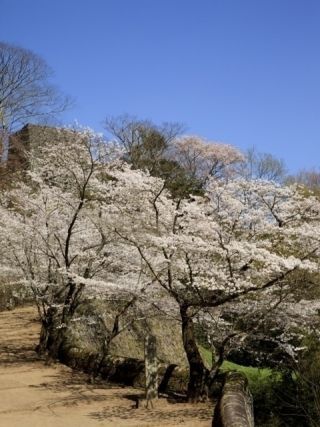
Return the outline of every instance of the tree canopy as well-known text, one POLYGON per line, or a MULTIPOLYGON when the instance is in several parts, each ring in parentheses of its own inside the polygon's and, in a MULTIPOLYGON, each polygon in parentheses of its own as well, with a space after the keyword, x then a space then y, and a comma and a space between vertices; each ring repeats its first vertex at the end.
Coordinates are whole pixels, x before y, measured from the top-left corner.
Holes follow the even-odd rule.
POLYGON ((236 306, 245 302, 246 312, 254 311, 258 297, 260 314, 283 293, 290 293, 292 286, 290 279, 297 271, 313 273, 318 272, 320 203, 316 197, 301 190, 299 186, 283 186, 271 181, 245 179, 233 174, 221 174, 234 164, 228 152, 226 161, 222 164, 224 153, 232 148, 224 147, 216 155, 202 142, 192 140, 189 150, 199 149, 197 172, 203 180, 202 195, 176 197, 166 186, 166 180, 133 166, 125 160, 126 150, 120 142, 108 143, 89 130, 81 130, 68 140, 64 138, 48 141, 30 154, 29 165, 25 180, 16 182, 13 187, 1 193, 1 217, 0 224, 2 273, 11 276, 13 280, 24 280, 31 286, 35 293, 45 329, 52 327, 52 317, 61 327, 62 335, 72 320, 81 296, 85 291, 98 296, 114 294, 114 290, 127 293, 131 302, 140 301, 147 308, 150 304, 180 318, 185 351, 190 365, 189 399, 198 399, 203 390, 205 379, 213 375, 205 367, 197 346, 194 324, 197 319, 216 318, 215 323, 224 321, 220 308, 232 303, 236 306), (221 164, 218 168, 219 178, 212 172, 217 158, 221 164), (209 150, 210 157, 201 158, 202 149, 209 150))

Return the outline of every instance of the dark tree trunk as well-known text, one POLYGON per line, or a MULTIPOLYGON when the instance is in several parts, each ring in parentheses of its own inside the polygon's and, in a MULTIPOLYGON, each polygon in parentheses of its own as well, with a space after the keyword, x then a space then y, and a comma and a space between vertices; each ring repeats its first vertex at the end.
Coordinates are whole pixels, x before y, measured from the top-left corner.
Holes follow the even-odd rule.
POLYGON ((188 400, 192 402, 196 402, 202 399, 205 394, 205 385, 207 374, 207 370, 204 365, 203 361, 197 346, 192 318, 188 312, 188 306, 182 305, 180 307, 180 311, 182 323, 182 332, 183 344, 189 364, 189 371, 190 373, 188 387, 188 400))
POLYGON ((212 364, 212 366, 208 376, 207 385, 210 390, 211 387, 214 383, 218 375, 225 358, 225 348, 226 346, 233 337, 237 335, 236 333, 232 333, 225 337, 224 339, 216 349, 217 355, 218 356, 216 360, 212 364))
POLYGON ((36 350, 40 355, 44 355, 50 352, 50 349, 55 341, 56 337, 54 336, 55 326, 55 318, 56 310, 52 308, 49 308, 46 314, 46 316, 42 319, 39 343, 36 350))
POLYGON ((42 321, 41 329, 40 334, 39 342, 36 348, 36 350, 39 355, 43 355, 46 354, 48 346, 49 337, 50 333, 45 321, 42 321))
POLYGON ((67 324, 70 318, 74 312, 76 307, 72 307, 76 304, 75 297, 77 290, 76 284, 70 279, 69 278, 68 286, 68 290, 67 294, 65 298, 64 304, 62 312, 62 323, 67 324))
POLYGON ((83 285, 77 285, 70 279, 68 283, 67 292, 64 298, 64 300, 62 312, 58 312, 57 308, 51 306, 47 309, 46 313, 42 315, 42 328, 41 328, 39 345, 37 347, 38 354, 47 354, 54 358, 59 358, 59 352, 65 340, 65 336, 67 328, 78 306, 83 287, 83 285))

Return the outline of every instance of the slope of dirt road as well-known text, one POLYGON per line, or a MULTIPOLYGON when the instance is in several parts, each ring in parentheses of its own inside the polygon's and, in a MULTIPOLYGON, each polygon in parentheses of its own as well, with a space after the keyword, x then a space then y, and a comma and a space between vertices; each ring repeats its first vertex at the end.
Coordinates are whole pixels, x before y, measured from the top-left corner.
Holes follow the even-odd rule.
POLYGON ((212 410, 212 405, 202 404, 196 405, 168 403, 165 399, 160 399, 154 409, 135 408, 135 400, 142 395, 142 391, 133 388, 117 386, 109 384, 89 385, 85 374, 75 372, 61 364, 52 364, 48 366, 38 358, 34 350, 39 334, 39 324, 36 320, 36 311, 31 307, 0 312, 0 427, 89 427, 93 426, 114 427, 151 427, 164 426, 207 427, 211 426, 212 410))

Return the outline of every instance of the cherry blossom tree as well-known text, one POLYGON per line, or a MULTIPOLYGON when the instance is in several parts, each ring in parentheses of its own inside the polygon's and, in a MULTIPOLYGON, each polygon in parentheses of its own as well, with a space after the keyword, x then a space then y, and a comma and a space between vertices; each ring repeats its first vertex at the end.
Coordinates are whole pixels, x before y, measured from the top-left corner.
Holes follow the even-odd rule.
POLYGON ((99 227, 99 201, 95 197, 95 183, 106 164, 118 157, 120 152, 118 148, 104 145, 101 137, 86 129, 74 131, 70 130, 63 130, 65 136, 70 131, 70 138, 63 138, 51 141, 38 148, 37 153, 31 153, 29 160, 30 168, 25 177, 25 182, 19 181, 15 187, 2 195, 1 235, 2 245, 2 263, 20 273, 21 278, 30 284, 36 296, 39 312, 43 325, 40 343, 41 349, 46 350, 55 319, 58 315, 61 331, 69 323, 76 309, 85 285, 95 287, 95 277, 113 263, 111 253, 107 249, 112 239, 99 227))
POLYGON ((209 141, 197 136, 180 136, 184 128, 178 123, 165 123, 160 126, 146 120, 142 120, 126 115, 108 118, 106 122, 106 131, 124 148, 125 154, 124 158, 132 165, 134 169, 148 170, 151 175, 162 178, 165 182, 165 187, 169 189, 172 195, 177 198, 187 197, 191 194, 202 194, 204 186, 209 176, 226 177, 236 172, 236 166, 243 163, 245 158, 240 151, 231 145, 209 141))
MULTIPOLYGON (((320 237, 318 227, 320 208, 319 202, 313 197, 305 198, 298 187, 282 187, 270 182, 260 181, 233 180, 225 182, 212 179, 208 184, 206 197, 197 197, 187 200, 172 201, 159 182, 142 186, 142 202, 137 198, 132 206, 130 202, 117 207, 117 203, 112 207, 121 210, 121 218, 116 214, 115 229, 120 237, 136 248, 145 267, 144 271, 158 287, 159 296, 164 292, 171 297, 181 318, 183 340, 190 367, 190 377, 188 395, 191 400, 197 400, 204 387, 207 373, 196 343, 193 318, 204 308, 217 308, 227 303, 260 294, 269 294, 291 284, 285 279, 298 270, 316 271, 320 237)), ((116 185, 122 185, 120 177, 116 185)))
POLYGON ((210 176, 216 178, 223 177, 225 178, 235 173, 235 166, 244 161, 244 157, 239 150, 232 146, 227 144, 208 141, 198 136, 184 136, 175 140, 172 149, 172 156, 187 172, 193 179, 197 179, 202 187, 204 186, 210 176))
POLYGON ((298 301, 294 301, 290 284, 286 290, 280 289, 271 293, 265 293, 254 299, 240 299, 235 302, 221 306, 211 312, 207 309, 205 315, 200 316, 199 322, 205 340, 204 344, 207 349, 211 348, 213 355, 212 360, 213 368, 210 374, 213 382, 218 372, 220 367, 224 360, 228 359, 241 365, 261 367, 267 367, 281 371, 294 370, 297 362, 306 349, 304 342, 306 336, 312 334, 318 334, 319 326, 319 311, 320 303, 318 299, 308 300, 302 298, 298 301))
MULTIPOLYGON (((118 288, 129 293, 133 305, 143 295, 149 304, 180 318, 183 342, 190 368, 188 394, 189 400, 199 400, 210 374, 205 367, 198 349, 194 325, 195 319, 209 308, 219 316, 219 309, 228 303, 246 300, 254 305, 256 298, 263 304, 265 297, 284 290, 290 290, 290 277, 297 271, 317 271, 320 239, 319 225, 320 203, 315 197, 305 195, 298 186, 283 187, 272 182, 236 179, 230 175, 227 180, 212 177, 206 180, 206 192, 203 197, 173 198, 162 179, 150 175, 147 171, 135 170, 120 158, 123 152, 116 147, 103 144, 101 140, 89 131, 85 131, 76 139, 43 146, 31 160, 26 182, 2 195, 0 233, 3 244, 1 250, 2 264, 20 271, 21 276, 31 284, 37 296, 39 309, 43 322, 43 343, 47 346, 54 318, 59 317, 60 339, 75 313, 79 299, 85 290, 102 294, 118 288)), ((197 172, 202 177, 214 172, 212 159, 210 168, 205 161, 197 172)), ((224 175, 228 168, 224 167, 216 170, 218 176, 224 175)))

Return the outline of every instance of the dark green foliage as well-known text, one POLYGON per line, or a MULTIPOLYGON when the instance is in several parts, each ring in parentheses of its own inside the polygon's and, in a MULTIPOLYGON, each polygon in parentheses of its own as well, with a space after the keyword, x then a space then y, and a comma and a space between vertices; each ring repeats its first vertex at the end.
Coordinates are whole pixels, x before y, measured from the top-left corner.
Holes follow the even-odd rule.
POLYGON ((156 169, 154 171, 154 176, 162 178, 165 182, 165 186, 170 192, 174 198, 186 198, 190 196, 190 194, 197 195, 203 195, 203 190, 201 187, 201 183, 195 178, 189 176, 186 172, 177 162, 163 158, 159 162, 156 169))
POLYGON ((141 120, 125 115, 106 119, 106 129, 119 144, 124 148, 125 152, 124 159, 131 164, 134 169, 140 169, 148 172, 153 176, 158 177, 163 179, 165 188, 168 189, 174 198, 189 197, 190 194, 197 195, 203 195, 202 184, 199 179, 193 176, 184 168, 178 162, 173 159, 172 152, 174 145, 173 141, 182 132, 182 126, 177 123, 165 123, 161 126, 157 126, 153 122, 146 120, 141 120))
POLYGON ((268 378, 263 381, 255 382, 249 381, 254 400, 256 425, 262 427, 319 427, 320 413, 320 347, 318 339, 312 335, 306 338, 304 342, 306 350, 293 370, 288 370, 280 372, 275 372, 268 378))
POLYGON ((151 174, 154 174, 157 168, 157 164, 162 157, 165 150, 169 147, 164 136, 161 132, 154 128, 141 125, 139 128, 139 137, 138 142, 132 145, 129 153, 129 160, 132 164, 134 168, 139 169, 148 169, 151 174))
POLYGON ((306 427, 309 425, 295 397, 297 385, 291 371, 287 372, 273 372, 271 376, 262 381, 251 383, 250 388, 253 396, 255 417, 256 427, 306 427))
POLYGON ((319 340, 315 334, 312 334, 305 338, 304 344, 306 349, 299 361, 296 368, 297 398, 301 408, 309 422, 309 425, 313 427, 318 427, 320 423, 320 346, 319 340))
POLYGON ((178 198, 189 197, 190 194, 199 195, 203 194, 200 181, 189 175, 185 169, 177 162, 166 157, 166 152, 170 147, 165 135, 155 128, 149 127, 144 127, 142 124, 139 129, 139 142, 132 145, 130 152, 128 155, 128 160, 135 169, 148 170, 151 175, 157 177, 161 178, 165 181, 165 186, 170 192, 174 198, 178 198))

